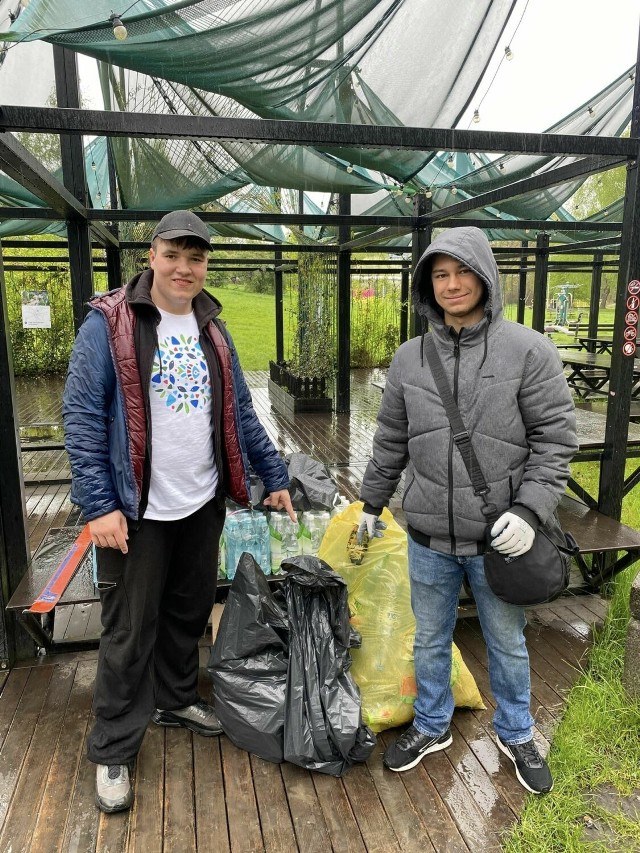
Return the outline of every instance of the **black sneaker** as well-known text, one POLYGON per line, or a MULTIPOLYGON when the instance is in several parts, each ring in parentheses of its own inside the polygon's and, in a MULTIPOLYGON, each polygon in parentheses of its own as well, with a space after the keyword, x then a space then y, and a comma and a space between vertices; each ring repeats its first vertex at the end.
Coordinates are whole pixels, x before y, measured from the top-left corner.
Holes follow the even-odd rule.
POLYGON ((223 730, 213 707, 202 700, 198 700, 193 705, 171 711, 156 709, 152 715, 153 723, 168 727, 183 727, 191 730, 203 736, 216 736, 222 734, 223 730))
POLYGON ((521 744, 508 744, 502 741, 500 737, 496 735, 496 741, 499 748, 513 763, 518 780, 526 790, 535 794, 549 793, 553 787, 553 780, 546 761, 540 754, 533 739, 521 744))
POLYGON ((420 733, 412 724, 393 744, 386 749, 383 758, 384 766, 393 771, 398 772, 410 769, 417 765, 426 755, 447 748, 452 742, 452 736, 449 729, 443 734, 436 737, 420 733))

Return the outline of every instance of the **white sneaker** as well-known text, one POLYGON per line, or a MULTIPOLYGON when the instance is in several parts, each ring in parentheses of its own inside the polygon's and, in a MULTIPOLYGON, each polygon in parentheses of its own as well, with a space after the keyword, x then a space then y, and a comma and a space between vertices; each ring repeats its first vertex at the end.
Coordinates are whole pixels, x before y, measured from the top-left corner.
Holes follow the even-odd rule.
POLYGON ((127 765, 104 765, 98 764, 96 771, 96 803, 99 809, 106 813, 112 813, 129 809, 133 802, 133 794, 127 765))

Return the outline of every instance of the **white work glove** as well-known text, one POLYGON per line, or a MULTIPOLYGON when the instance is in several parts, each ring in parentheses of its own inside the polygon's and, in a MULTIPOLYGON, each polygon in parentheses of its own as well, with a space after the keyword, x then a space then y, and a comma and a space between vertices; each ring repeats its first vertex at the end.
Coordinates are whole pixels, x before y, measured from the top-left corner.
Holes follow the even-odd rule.
POLYGON ((490 544, 492 548, 500 553, 513 557, 520 556, 525 553, 532 547, 535 537, 535 531, 526 521, 517 515, 507 511, 500 516, 491 528, 490 534, 493 538, 490 544))
POLYGON ((383 531, 387 528, 387 524, 379 519, 379 517, 370 513, 363 512, 360 521, 357 532, 357 538, 358 544, 362 544, 365 530, 368 534, 369 540, 383 537, 383 531))

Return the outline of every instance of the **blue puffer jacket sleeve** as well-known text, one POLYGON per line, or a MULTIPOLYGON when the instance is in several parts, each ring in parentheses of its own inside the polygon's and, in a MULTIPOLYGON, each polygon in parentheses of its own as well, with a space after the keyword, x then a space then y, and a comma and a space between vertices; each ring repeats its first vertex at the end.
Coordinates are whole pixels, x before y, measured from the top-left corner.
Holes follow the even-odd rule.
POLYGON ((71 357, 63 397, 63 416, 66 448, 70 461, 72 473, 71 501, 81 506, 86 521, 102 516, 121 507, 111 475, 109 453, 109 427, 110 411, 116 388, 116 378, 108 343, 105 321, 101 314, 94 310, 89 313, 78 334, 71 357))
POLYGON ((240 440, 243 452, 269 493, 289 488, 289 479, 286 465, 280 456, 254 410, 250 393, 243 374, 237 354, 230 335, 226 329, 224 331, 229 343, 232 356, 232 367, 236 406, 236 420, 239 425, 240 440))

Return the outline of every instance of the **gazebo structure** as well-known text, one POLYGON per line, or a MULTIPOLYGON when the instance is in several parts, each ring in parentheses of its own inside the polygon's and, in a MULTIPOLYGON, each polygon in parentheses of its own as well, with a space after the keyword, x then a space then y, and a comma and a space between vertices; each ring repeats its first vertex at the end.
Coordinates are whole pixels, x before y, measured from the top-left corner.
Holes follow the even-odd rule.
MULTIPOLYGON (((598 509, 619 519, 624 494, 639 479, 624 483, 634 355, 626 330, 638 325, 629 301, 640 273, 640 214, 638 174, 640 151, 640 61, 543 134, 464 129, 459 124, 518 4, 509 0, 489 0, 453 8, 436 0, 344 0, 305 2, 220 3, 215 0, 141 0, 114 14, 111 2, 96 0, 79 11, 71 0, 0 3, 0 14, 9 15, 0 61, 25 41, 43 40, 53 45, 56 106, 0 105, 1 237, 5 254, 30 234, 29 247, 67 247, 76 329, 96 288, 94 249, 101 248, 109 287, 119 287, 147 243, 153 225, 167 209, 191 207, 208 223, 216 247, 228 236, 244 239, 233 250, 273 255, 277 341, 275 362, 284 361, 282 300, 284 251, 329 257, 335 292, 335 409, 349 411, 350 281, 353 253, 388 252, 402 275, 402 302, 409 296, 410 263, 397 255, 420 257, 434 228, 476 224, 494 241, 518 241, 521 245, 496 249, 501 268, 520 275, 517 320, 523 322, 527 268, 534 267, 533 328, 544 331, 548 272, 555 255, 577 253, 594 257, 589 332, 596 334, 600 275, 609 258, 618 268, 606 431, 606 450, 602 458, 598 509), (625 197, 586 219, 576 221, 563 206, 589 176, 622 166, 627 167, 625 197), (77 54, 96 58, 104 110, 83 108, 78 80, 77 54), (61 169, 51 173, 14 133, 60 135, 61 169), (453 48, 444 55, 422 50, 425 23, 453 48), (331 194, 327 213, 314 204, 308 192, 331 194), (59 236, 61 243, 33 238, 43 234, 59 236)), ((0 382, 9 392, 0 411, 0 537, 1 613, 29 563, 4 280, 0 279, 0 382)), ((9 621, 0 632, 0 659, 9 667, 20 652, 21 639, 9 621)), ((403 310, 400 338, 416 333, 409 309, 403 310)))

